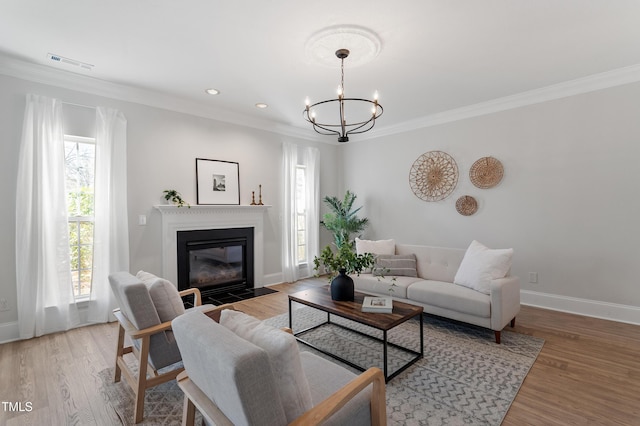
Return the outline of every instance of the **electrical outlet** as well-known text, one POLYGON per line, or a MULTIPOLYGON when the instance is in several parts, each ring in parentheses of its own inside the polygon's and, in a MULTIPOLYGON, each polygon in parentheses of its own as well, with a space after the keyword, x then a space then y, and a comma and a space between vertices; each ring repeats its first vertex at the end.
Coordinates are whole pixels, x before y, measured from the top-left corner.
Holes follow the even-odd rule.
POLYGON ((139 215, 139 222, 138 220, 139 225, 143 226, 147 224, 147 219, 146 215, 139 215))
POLYGON ((529 272, 529 283, 538 283, 538 273, 536 272, 529 272))
POLYGON ((0 311, 8 311, 10 310, 7 299, 5 298, 0 298, 0 311))

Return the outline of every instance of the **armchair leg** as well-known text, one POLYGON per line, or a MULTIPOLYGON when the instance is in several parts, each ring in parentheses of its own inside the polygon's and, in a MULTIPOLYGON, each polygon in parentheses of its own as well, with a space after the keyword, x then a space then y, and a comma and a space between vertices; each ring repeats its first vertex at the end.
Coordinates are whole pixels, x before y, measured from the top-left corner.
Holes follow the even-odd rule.
POLYGON ((184 400, 183 411, 183 415, 182 426, 194 426, 195 418, 195 405, 191 401, 188 396, 185 395, 184 400))
POLYGON ((501 331, 494 331, 495 334, 495 338, 496 344, 500 344, 501 342, 501 331))
POLYGON ((143 420, 144 412, 144 401, 146 388, 148 360, 150 341, 150 336, 147 335, 142 338, 142 342, 139 353, 139 370, 137 384, 137 388, 135 389, 136 399, 134 413, 134 419, 135 423, 139 423, 143 420))
POLYGON ((511 320, 510 325, 512 328, 515 326, 515 322, 516 318, 515 317, 511 320))
POLYGON ((121 376, 121 369, 117 360, 122 358, 124 354, 124 350, 125 330, 120 324, 119 326, 118 336, 117 343, 116 358, 114 372, 114 383, 120 382, 121 376))

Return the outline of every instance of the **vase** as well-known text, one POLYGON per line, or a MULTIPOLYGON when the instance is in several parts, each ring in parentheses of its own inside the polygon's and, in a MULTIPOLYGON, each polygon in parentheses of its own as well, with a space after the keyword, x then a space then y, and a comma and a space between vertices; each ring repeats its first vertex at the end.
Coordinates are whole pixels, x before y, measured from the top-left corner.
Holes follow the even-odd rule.
POLYGON ((331 296, 333 300, 338 301, 354 301, 354 283, 352 278, 346 275, 346 269, 340 269, 338 274, 331 282, 331 296))

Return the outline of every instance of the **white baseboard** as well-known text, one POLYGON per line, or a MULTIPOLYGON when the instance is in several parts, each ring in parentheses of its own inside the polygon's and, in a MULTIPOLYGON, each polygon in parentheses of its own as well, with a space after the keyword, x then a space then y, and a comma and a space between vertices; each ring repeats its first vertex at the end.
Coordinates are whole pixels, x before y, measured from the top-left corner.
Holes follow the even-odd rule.
POLYGON ((521 304, 529 306, 536 307, 580 315, 631 324, 640 325, 640 307, 591 300, 525 290, 521 290, 521 304))
MULTIPOLYGON (((6 343, 14 341, 20 340, 18 321, 0 324, 0 344, 6 343)), ((79 319, 79 325, 76 327, 81 327, 93 324, 88 322, 88 304, 80 301, 78 309, 79 319)))
POLYGON ((280 273, 269 274, 263 276, 263 284, 264 286, 282 283, 283 281, 283 275, 280 271, 280 273))
POLYGON ((19 334, 18 321, 11 322, 5 323, 0 324, 0 344, 14 341, 19 340, 19 334))

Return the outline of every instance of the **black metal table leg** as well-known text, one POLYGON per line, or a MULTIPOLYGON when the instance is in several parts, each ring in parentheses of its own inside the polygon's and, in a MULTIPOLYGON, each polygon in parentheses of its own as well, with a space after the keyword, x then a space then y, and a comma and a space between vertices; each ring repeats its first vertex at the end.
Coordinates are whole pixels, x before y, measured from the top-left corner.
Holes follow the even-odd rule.
POLYGON ((385 382, 387 381, 388 375, 388 369, 387 365, 388 361, 387 344, 387 331, 383 329, 383 362, 384 374, 385 382))

